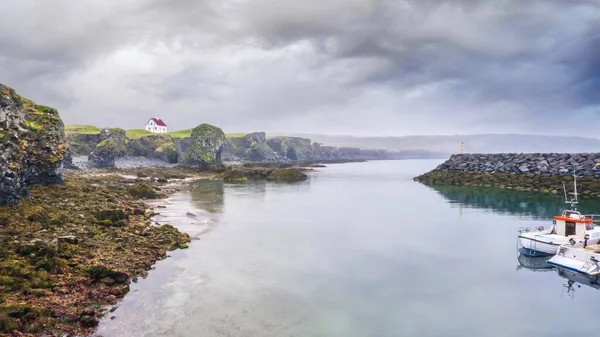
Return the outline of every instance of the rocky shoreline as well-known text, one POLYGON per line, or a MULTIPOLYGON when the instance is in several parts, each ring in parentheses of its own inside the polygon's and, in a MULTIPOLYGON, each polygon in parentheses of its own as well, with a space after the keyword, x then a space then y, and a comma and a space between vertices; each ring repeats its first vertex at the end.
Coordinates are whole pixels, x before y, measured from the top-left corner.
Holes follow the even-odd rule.
POLYGON ((14 205, 0 207, 0 335, 9 336, 35 336, 44 333, 49 336, 68 336, 88 334, 98 323, 98 318, 106 312, 104 306, 113 304, 128 292, 131 280, 146 273, 156 261, 165 258, 168 251, 184 247, 190 240, 188 235, 167 224, 159 225, 150 221, 154 213, 143 200, 165 197, 177 190, 162 188, 167 183, 157 183, 158 179, 133 179, 114 174, 94 175, 67 173, 64 177, 64 184, 49 186, 35 186, 30 189, 31 198, 14 205))
MULTIPOLYGON (((148 201, 165 198, 178 190, 177 186, 196 179, 219 179, 229 183, 242 183, 249 180, 264 180, 282 183, 298 182, 308 179, 306 172, 322 166, 321 162, 344 162, 365 160, 351 154, 361 154, 353 150, 343 150, 349 157, 311 157, 309 149, 293 148, 294 139, 270 140, 272 146, 286 153, 287 159, 265 163, 258 159, 270 153, 263 145, 264 135, 252 135, 230 142, 222 130, 212 125, 202 124, 190 131, 190 135, 177 140, 171 136, 151 135, 131 140, 122 129, 105 129, 97 134, 78 134, 76 141, 65 136, 64 126, 56 110, 33 102, 20 96, 12 89, 0 84, 0 216, 0 336, 80 336, 90 334, 111 305, 128 292, 130 282, 146 274, 155 262, 166 257, 169 250, 186 249, 191 237, 168 224, 160 224, 153 221, 156 210, 149 206, 148 201), (241 154, 240 164, 224 165, 224 148, 234 143, 237 147, 231 151, 241 154), (88 150, 92 151, 82 159, 77 155, 88 150)), ((314 146, 302 139, 301 144, 314 146)))
POLYGON ((308 178, 304 172, 311 169, 236 166, 227 168, 202 170, 188 167, 146 167, 84 171, 67 171, 64 175, 64 184, 49 186, 34 186, 30 188, 31 198, 14 205, 0 207, 0 336, 71 336, 91 334, 102 316, 129 291, 129 283, 137 277, 144 276, 154 263, 166 257, 169 250, 187 248, 190 237, 168 224, 156 224, 151 218, 161 210, 150 207, 146 201, 164 198, 177 191, 189 181, 208 179, 226 180, 227 175, 277 181, 300 181, 308 178))
POLYGON ((554 195, 563 193, 563 182, 570 190, 573 183, 573 174, 576 174, 580 197, 585 199, 600 198, 600 153, 560 154, 554 153, 540 154, 535 154, 468 154, 454 155, 433 170, 422 175, 413 178, 414 180, 428 185, 448 185, 489 187, 512 190, 528 191, 554 195))

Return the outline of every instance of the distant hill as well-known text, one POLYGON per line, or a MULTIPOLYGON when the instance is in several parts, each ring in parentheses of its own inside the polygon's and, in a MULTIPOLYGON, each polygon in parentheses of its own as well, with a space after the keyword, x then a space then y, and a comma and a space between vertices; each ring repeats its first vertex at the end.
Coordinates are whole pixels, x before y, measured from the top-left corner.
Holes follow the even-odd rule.
POLYGON ((526 153, 549 152, 565 152, 569 153, 580 152, 600 152, 600 139, 579 137, 561 136, 525 135, 517 134, 494 134, 419 136, 387 137, 367 137, 339 136, 312 134, 290 134, 287 136, 296 136, 309 138, 317 142, 340 147, 357 147, 365 149, 383 149, 393 151, 415 150, 449 154, 458 152, 462 141, 465 145, 465 152, 472 153, 505 153, 509 152, 526 153))

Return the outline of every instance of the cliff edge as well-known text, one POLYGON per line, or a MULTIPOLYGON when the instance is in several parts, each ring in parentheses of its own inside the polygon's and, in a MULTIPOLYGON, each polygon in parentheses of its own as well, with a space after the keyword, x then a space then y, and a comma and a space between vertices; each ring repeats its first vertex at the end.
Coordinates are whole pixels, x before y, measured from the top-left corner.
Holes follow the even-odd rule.
POLYGON ((0 205, 13 204, 28 196, 27 186, 38 184, 51 184, 62 183, 62 162, 67 150, 63 123, 56 109, 36 104, 32 101, 20 96, 11 88, 0 83, 0 205))

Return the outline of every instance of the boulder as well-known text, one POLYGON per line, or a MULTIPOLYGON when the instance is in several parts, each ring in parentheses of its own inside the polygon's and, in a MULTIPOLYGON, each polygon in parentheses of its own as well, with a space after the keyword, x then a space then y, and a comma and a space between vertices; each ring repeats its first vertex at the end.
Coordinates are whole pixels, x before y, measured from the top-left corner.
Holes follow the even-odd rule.
MULTIPOLYGON (((184 166, 202 167, 203 168, 222 163, 222 153, 226 138, 224 133, 220 128, 207 124, 202 124, 193 129, 191 136, 189 140, 189 145, 186 144, 186 150, 181 163, 184 166)), ((180 144, 180 150, 182 145, 180 144)))
POLYGON ((11 88, 0 84, 0 205, 15 203, 24 198, 28 197, 27 186, 35 184, 51 184, 62 183, 62 164, 67 148, 64 126, 57 110, 37 104, 20 96, 11 88))

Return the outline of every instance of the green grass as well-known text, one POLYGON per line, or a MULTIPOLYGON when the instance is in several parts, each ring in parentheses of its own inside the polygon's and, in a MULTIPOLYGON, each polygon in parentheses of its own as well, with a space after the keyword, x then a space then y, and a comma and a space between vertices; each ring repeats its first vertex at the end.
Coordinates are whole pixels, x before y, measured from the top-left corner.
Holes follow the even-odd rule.
MULTIPOLYGON (((169 135, 174 138, 181 138, 190 137, 192 132, 192 129, 185 129, 187 130, 183 130, 175 131, 167 133, 169 135)), ((248 134, 246 133, 227 133, 225 134, 226 138, 232 138, 243 137, 248 134)))
POLYGON ((192 129, 187 129, 185 130, 181 130, 177 131, 169 132, 166 134, 174 138, 181 138, 190 137, 192 132, 192 129))
POLYGON ((64 127, 67 134, 99 134, 101 131, 101 129, 97 127, 90 125, 68 125, 64 127))
POLYGON ((56 112, 55 111, 54 109, 47 106, 41 105, 36 105, 36 109, 41 112, 49 114, 52 113, 56 112))
POLYGON ((43 128, 39 124, 33 121, 27 120, 25 120, 24 123, 26 128, 34 132, 40 131, 43 128))
MULTIPOLYGON (((96 127, 91 125, 68 125, 64 127, 67 134, 97 134, 101 132, 101 128, 96 127)), ((132 139, 138 139, 142 137, 155 134, 151 132, 144 129, 133 129, 125 131, 127 138, 132 139)), ((186 129, 165 133, 174 138, 183 138, 190 137, 193 129, 186 129)), ((226 133, 226 138, 233 138, 244 137, 248 133, 240 132, 238 133, 226 133)))
POLYGON ((139 139, 145 136, 151 135, 155 134, 145 129, 132 129, 126 131, 126 137, 130 139, 139 139))
POLYGON ((240 138, 245 136, 249 133, 227 133, 225 134, 226 138, 240 138))

